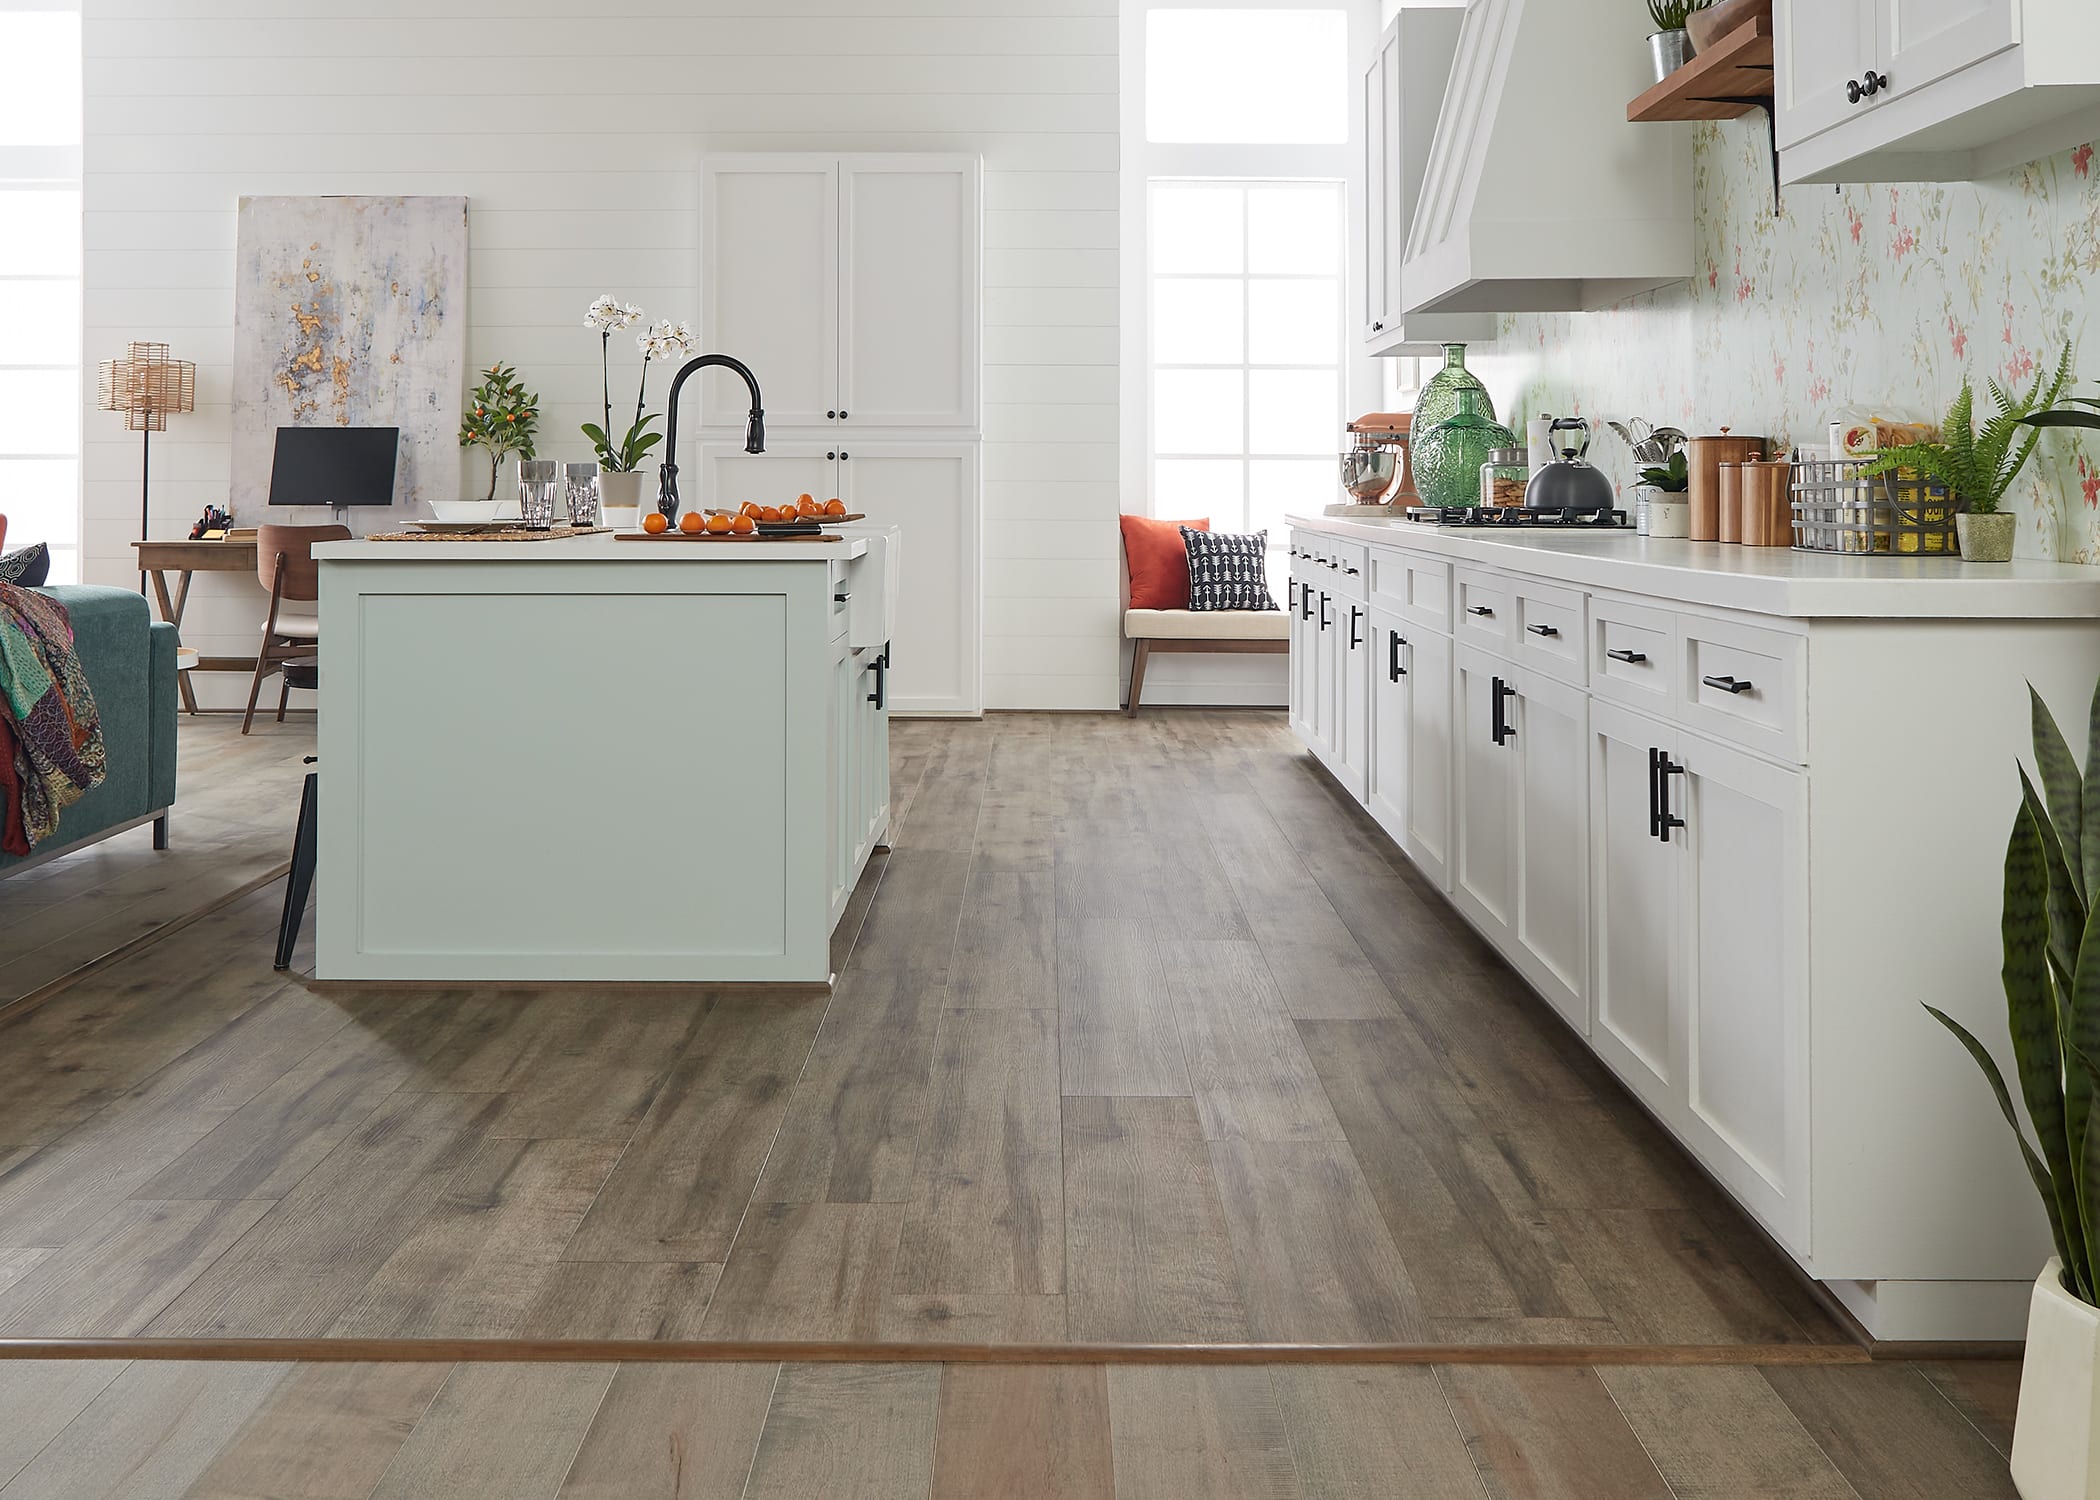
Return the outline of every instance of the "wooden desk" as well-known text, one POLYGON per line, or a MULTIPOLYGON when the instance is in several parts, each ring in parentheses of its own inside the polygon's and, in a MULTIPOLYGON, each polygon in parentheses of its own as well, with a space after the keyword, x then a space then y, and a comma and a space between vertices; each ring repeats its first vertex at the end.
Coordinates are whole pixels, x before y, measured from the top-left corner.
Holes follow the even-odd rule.
MULTIPOLYGON (((140 569, 151 579, 162 619, 180 629, 192 578, 195 572, 237 572, 257 576, 257 542, 252 538, 244 540, 153 540, 134 542, 140 569), (176 589, 171 599, 166 576, 170 571, 179 575, 176 589)), ((193 670, 254 673, 254 657, 200 657, 193 670)), ((198 710, 187 672, 178 672, 178 684, 185 710, 194 714, 198 710)))

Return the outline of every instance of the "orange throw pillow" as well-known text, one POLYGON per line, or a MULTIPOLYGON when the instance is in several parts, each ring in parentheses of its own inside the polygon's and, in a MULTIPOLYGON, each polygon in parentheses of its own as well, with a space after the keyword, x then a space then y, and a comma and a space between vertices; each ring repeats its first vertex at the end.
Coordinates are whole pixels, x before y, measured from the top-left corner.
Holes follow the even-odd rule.
POLYGON ((1186 547, 1180 528, 1209 531, 1209 518, 1181 521, 1150 518, 1125 514, 1120 519, 1130 581, 1130 608, 1168 610, 1188 609, 1190 602, 1190 583, 1186 547))

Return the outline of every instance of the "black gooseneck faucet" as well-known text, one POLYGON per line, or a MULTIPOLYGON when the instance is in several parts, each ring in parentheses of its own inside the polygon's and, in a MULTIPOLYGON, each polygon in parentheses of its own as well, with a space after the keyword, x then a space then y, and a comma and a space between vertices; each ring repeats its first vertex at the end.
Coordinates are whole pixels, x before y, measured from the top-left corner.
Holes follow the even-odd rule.
POLYGON ((723 367, 742 378, 750 393, 750 409, 747 421, 745 452, 755 454, 764 452, 764 416, 759 386, 751 371, 740 360, 724 354, 705 354, 691 360, 679 369, 673 380, 667 400, 668 413, 663 458, 660 464, 660 490, 658 508, 668 519, 677 520, 680 507, 677 479, 678 466, 676 461, 680 391, 687 379, 702 368, 723 367))

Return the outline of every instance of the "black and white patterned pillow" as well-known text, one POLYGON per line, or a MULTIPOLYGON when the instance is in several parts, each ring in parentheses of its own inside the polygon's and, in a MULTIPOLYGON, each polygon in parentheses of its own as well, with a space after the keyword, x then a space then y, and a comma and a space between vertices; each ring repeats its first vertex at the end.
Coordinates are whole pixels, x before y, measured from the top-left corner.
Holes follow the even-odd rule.
POLYGON ((1266 532, 1231 534, 1200 531, 1184 526, 1181 531, 1188 554, 1191 611, 1274 611, 1278 609, 1267 586, 1266 532))
POLYGON ((47 544, 36 543, 0 557, 0 583, 8 583, 28 587, 41 587, 48 578, 50 562, 47 544))

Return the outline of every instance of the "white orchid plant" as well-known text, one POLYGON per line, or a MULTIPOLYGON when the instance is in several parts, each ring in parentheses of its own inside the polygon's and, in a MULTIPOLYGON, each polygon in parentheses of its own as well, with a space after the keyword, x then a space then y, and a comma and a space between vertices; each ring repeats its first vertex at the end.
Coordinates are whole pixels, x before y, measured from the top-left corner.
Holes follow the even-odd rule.
POLYGON ((615 473, 632 472, 661 440, 661 434, 650 430, 658 415, 646 411, 646 388, 649 365, 662 360, 683 359, 691 353, 692 335, 687 323, 663 320, 650 325, 635 337, 643 362, 633 421, 622 440, 613 440, 609 372, 611 337, 641 322, 643 310, 609 295, 596 299, 585 312, 584 326, 601 334, 604 416, 602 424, 583 424, 582 431, 593 444, 602 470, 615 473))

